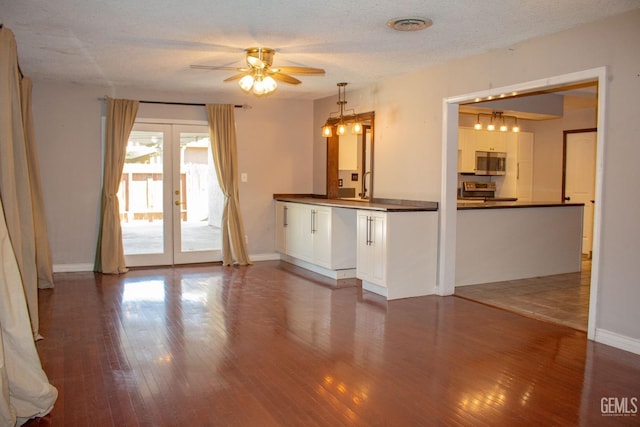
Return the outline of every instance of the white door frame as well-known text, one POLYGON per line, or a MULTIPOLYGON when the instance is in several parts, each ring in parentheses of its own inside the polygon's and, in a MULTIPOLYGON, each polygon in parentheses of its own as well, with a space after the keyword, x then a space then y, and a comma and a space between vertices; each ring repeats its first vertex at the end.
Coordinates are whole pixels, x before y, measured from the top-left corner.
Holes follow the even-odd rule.
MULTIPOLYGON (((438 287, 437 291, 439 295, 453 295, 455 288, 457 196, 458 111, 460 103, 491 97, 498 99, 501 94, 530 92, 547 88, 594 80, 598 82, 597 135, 596 173, 595 195, 596 200, 603 200, 602 195, 604 168, 604 150, 606 138, 605 114, 607 94, 607 67, 600 67, 523 83, 445 98, 443 102, 442 170, 441 182, 440 225, 438 287)), ((600 264, 602 203, 597 203, 594 210, 593 251, 587 338, 591 340, 595 339, 600 264)))

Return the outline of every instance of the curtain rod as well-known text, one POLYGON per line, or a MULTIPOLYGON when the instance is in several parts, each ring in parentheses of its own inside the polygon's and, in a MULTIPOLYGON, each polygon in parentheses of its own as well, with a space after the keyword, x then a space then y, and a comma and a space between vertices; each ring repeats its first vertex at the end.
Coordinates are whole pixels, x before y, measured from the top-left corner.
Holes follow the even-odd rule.
MULTIPOLYGON (((140 100, 137 102, 141 103, 154 104, 173 105, 196 106, 206 106, 206 103, 191 103, 181 102, 159 101, 154 101, 140 100)), ((241 108, 245 110, 251 109, 251 106, 247 104, 235 104, 234 107, 237 108, 241 108)), ((99 100, 107 101, 107 96, 102 97, 104 98, 99 98, 99 100)))

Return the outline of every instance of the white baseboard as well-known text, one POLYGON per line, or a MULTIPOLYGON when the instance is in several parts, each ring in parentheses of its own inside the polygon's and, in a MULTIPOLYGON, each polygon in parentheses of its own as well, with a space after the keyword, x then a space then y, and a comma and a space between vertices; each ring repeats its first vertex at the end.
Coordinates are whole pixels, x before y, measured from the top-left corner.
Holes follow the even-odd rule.
POLYGON ((619 334, 606 330, 597 328, 595 334, 595 341, 604 344, 614 347, 640 355, 640 340, 619 334))
POLYGON ((280 254, 275 252, 271 253, 257 254, 250 254, 249 257, 252 262, 255 261, 257 262, 262 261, 269 261, 280 260, 280 254))
POLYGON ((284 254, 280 254, 280 258, 281 260, 305 269, 332 279, 339 280, 337 279, 356 278, 356 268, 351 269, 331 270, 284 254))
POLYGON ((73 272, 89 272, 93 271, 94 267, 94 263, 81 263, 79 264, 54 264, 52 267, 54 273, 73 272))
MULTIPOLYGON (((93 271, 94 267, 94 263, 79 263, 75 264, 53 264, 53 273, 78 272, 89 272, 93 271)), ((280 260, 280 254, 275 252, 271 253, 257 254, 250 254, 250 259, 257 262, 260 261, 267 261, 280 260)))

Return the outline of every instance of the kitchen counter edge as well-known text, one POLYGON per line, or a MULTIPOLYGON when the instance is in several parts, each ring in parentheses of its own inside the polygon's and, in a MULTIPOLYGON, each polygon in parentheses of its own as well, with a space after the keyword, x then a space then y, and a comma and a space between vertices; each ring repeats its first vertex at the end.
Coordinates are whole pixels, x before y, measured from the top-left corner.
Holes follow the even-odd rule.
POLYGON ((274 194, 274 200, 287 202, 309 204, 324 206, 350 209, 369 210, 389 212, 405 212, 428 211, 438 211, 438 202, 422 201, 416 201, 397 199, 384 199, 376 198, 369 200, 362 200, 330 199, 322 196, 308 195, 280 194, 274 194))

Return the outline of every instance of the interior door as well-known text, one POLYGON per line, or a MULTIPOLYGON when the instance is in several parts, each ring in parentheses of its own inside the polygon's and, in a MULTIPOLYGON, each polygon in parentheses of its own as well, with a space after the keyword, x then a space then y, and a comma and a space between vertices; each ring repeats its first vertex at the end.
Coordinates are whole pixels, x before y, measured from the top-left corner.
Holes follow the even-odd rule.
POLYGON ((592 250, 593 220, 595 197, 596 144, 597 134, 594 130, 587 132, 578 132, 566 133, 565 140, 565 166, 564 199, 571 202, 584 203, 583 236, 582 253, 590 255, 592 250))
POLYGON ((189 125, 136 123, 130 135, 120 188, 118 193, 126 266, 141 266, 164 265, 215 261, 221 260, 220 219, 222 210, 223 196, 219 188, 210 151, 207 125, 189 125))

